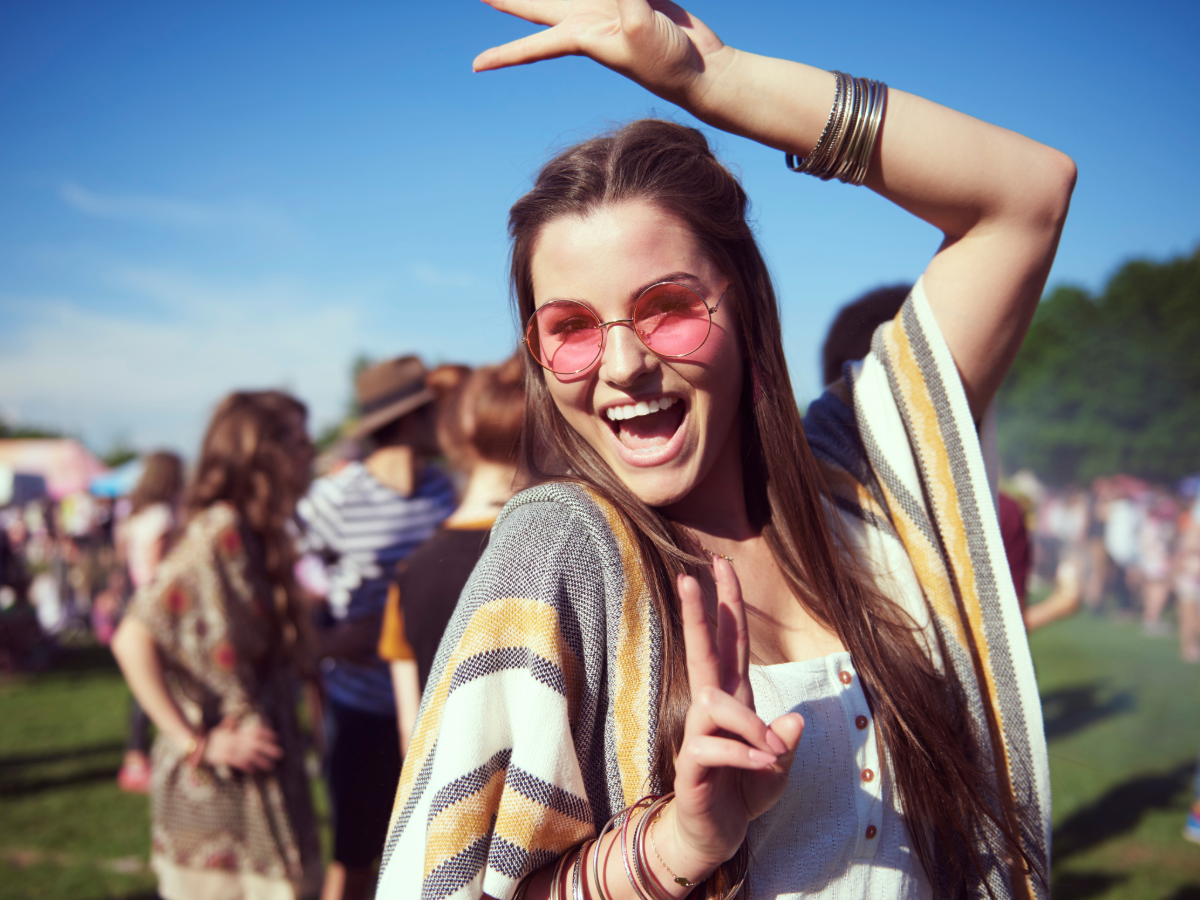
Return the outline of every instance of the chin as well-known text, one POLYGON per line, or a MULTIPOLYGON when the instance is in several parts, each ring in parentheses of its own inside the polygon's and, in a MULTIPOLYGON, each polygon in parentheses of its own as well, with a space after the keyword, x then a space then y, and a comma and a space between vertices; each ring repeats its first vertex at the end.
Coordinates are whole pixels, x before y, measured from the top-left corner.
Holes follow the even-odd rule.
POLYGON ((618 475, 627 488, 644 503, 653 508, 657 508, 670 506, 682 500, 690 493, 694 486, 690 478, 680 477, 681 473, 656 473, 647 477, 648 473, 639 472, 631 473, 618 471, 618 475))

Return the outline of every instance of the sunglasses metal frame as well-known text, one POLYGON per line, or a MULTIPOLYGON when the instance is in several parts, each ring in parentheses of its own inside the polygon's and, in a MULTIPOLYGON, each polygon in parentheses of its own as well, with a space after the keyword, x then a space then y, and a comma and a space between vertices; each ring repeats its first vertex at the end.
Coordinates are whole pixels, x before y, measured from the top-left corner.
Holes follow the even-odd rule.
POLYGON ((708 329, 704 338, 696 347, 684 354, 665 354, 657 351, 649 345, 635 324, 636 315, 628 317, 601 322, 595 311, 585 303, 575 300, 556 300, 535 310, 527 321, 525 331, 521 341, 539 366, 555 374, 562 375, 578 374, 592 368, 602 356, 606 348, 607 328, 613 325, 624 324, 630 326, 644 346, 658 357, 668 359, 682 359, 696 352, 706 343, 712 327, 712 317, 718 310, 729 288, 722 292, 715 305, 710 307, 706 298, 698 291, 688 285, 670 281, 662 281, 646 287, 634 301, 633 310, 636 314, 637 306, 646 295, 657 288, 669 285, 683 288, 695 294, 701 301, 708 316, 708 329), (530 330, 535 327, 538 312, 555 303, 571 303, 583 307, 596 319, 601 338, 597 354, 587 365, 572 371, 557 371, 546 365, 539 359, 529 341, 530 330))

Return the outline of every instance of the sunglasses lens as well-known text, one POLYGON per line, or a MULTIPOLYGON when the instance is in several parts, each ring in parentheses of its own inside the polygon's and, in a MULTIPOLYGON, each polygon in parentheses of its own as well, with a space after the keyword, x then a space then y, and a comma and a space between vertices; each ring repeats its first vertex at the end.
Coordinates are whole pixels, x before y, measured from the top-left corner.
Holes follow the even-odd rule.
POLYGON ((579 372, 592 364, 601 353, 602 335, 596 316, 586 307, 573 301, 554 301, 538 309, 528 327, 527 338, 529 347, 540 364, 553 372, 564 374, 579 372))
POLYGON ((710 316, 704 299, 696 292, 682 285, 674 284, 662 284, 652 288, 639 298, 634 314, 634 322, 640 336, 647 346, 657 354, 667 357, 685 356, 697 350, 707 339, 710 328, 710 316))

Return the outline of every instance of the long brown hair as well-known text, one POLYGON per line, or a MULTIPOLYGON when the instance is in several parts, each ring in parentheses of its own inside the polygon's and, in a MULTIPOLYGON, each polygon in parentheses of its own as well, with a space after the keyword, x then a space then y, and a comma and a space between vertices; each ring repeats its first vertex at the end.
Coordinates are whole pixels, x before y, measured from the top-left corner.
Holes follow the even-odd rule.
POLYGON ((184 480, 184 472, 182 460, 174 453, 166 451, 157 451, 146 457, 143 471, 131 496, 131 515, 136 514, 148 507, 157 503, 165 503, 173 505, 177 502, 182 491, 184 480))
MULTIPOLYGON (((669 121, 643 120, 569 148, 545 165, 532 188, 510 211, 511 281, 518 322, 526 322, 535 308, 531 264, 543 226, 561 216, 581 216, 603 206, 634 200, 647 201, 682 221, 731 283, 727 296, 738 322, 744 370, 740 415, 746 505, 752 524, 760 530, 789 586, 810 614, 836 634, 852 656, 888 751, 897 791, 915 851, 934 884, 936 896, 957 896, 1007 874, 1006 867, 1026 857, 1012 825, 1003 813, 993 768, 972 728, 960 686, 937 669, 917 637, 915 624, 894 602, 881 594, 861 563, 850 557, 821 471, 807 443, 783 353, 778 305, 768 270, 746 219, 748 200, 738 180, 715 158, 701 132, 669 121), (980 858, 981 839, 994 849, 980 858)), ((671 786, 689 698, 681 620, 673 583, 675 574, 695 564, 687 538, 664 515, 640 501, 560 414, 547 388, 541 368, 526 353, 527 411, 521 445, 521 478, 528 481, 573 480, 592 487, 614 504, 634 533, 664 640, 663 683, 657 715, 657 742, 652 770, 659 789, 671 786)))
POLYGON ((303 403, 280 391, 238 391, 223 399, 214 413, 204 439, 196 471, 184 502, 188 518, 221 501, 235 508, 241 527, 253 534, 261 548, 263 568, 270 586, 292 589, 295 553, 288 526, 304 481, 297 469, 298 462, 288 455, 287 444, 298 415, 303 421, 308 413, 303 403))

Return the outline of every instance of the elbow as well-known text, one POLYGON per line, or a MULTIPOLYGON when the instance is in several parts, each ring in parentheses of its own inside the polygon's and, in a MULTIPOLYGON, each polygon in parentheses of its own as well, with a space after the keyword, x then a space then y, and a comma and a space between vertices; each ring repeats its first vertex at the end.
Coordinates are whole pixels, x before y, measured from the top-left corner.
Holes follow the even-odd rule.
POLYGON ((1034 219, 1038 226, 1057 235, 1062 229, 1069 211, 1071 199, 1077 180, 1077 168, 1073 159, 1064 153, 1047 147, 1044 151, 1041 163, 1037 168, 1036 189, 1036 199, 1034 203, 1034 219))
POLYGON ((1053 153, 1053 176, 1055 208, 1057 221, 1060 228, 1065 221, 1075 187, 1077 182, 1078 172, 1076 162, 1069 156, 1056 150, 1053 153))
POLYGON ((111 651, 122 672, 127 672, 131 664, 135 664, 140 654, 145 652, 147 647, 153 647, 153 643, 148 634, 137 622, 127 615, 122 620, 115 632, 110 644, 111 651))
POLYGON ((127 666, 128 643, 129 641, 129 631, 124 620, 118 626, 110 642, 110 649, 116 662, 123 672, 127 666))

